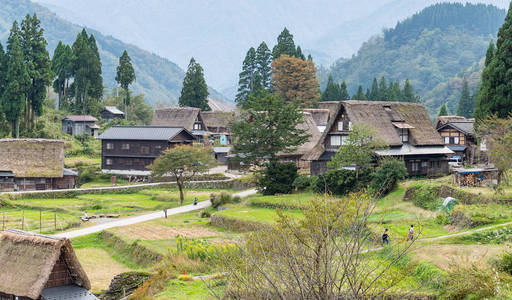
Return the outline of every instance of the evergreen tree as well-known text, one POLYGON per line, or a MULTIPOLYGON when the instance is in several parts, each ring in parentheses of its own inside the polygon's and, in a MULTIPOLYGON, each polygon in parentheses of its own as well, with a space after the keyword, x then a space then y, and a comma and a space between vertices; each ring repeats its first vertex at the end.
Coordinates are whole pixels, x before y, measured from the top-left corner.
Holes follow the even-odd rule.
POLYGON ((323 93, 322 94, 320 101, 337 101, 344 100, 340 98, 340 91, 339 86, 335 83, 334 82, 332 76, 330 75, 328 79, 328 82, 326 87, 323 93))
POLYGON ((399 82, 397 81, 395 82, 391 81, 388 88, 387 93, 387 101, 399 101, 399 100, 401 97, 400 93, 401 94, 399 82))
POLYGON ((474 104, 473 102, 474 98, 470 96, 470 94, 467 80, 465 78, 464 81, 460 99, 459 100, 457 111, 457 115, 469 118, 472 116, 474 108, 474 104))
POLYGON ((339 86, 339 99, 342 100, 346 100, 350 99, 350 96, 347 89, 347 86, 344 80, 339 86))
POLYGON ((490 63, 492 59, 494 56, 495 50, 495 46, 493 40, 491 40, 488 47, 486 54, 485 63, 485 67, 487 67, 490 63))
POLYGON ((310 54, 308 54, 307 60, 309 61, 313 61, 312 55, 310 54))
POLYGON ((370 96, 368 100, 377 101, 382 100, 378 98, 380 98, 379 91, 380 91, 379 88, 378 83, 376 78, 374 76, 373 80, 370 93, 370 96))
POLYGON ((359 85, 358 89, 356 94, 353 95, 352 100, 366 100, 366 98, 365 94, 361 85, 359 85))
MULTIPOLYGON (((135 72, 133 67, 131 63, 131 59, 125 49, 122 55, 119 60, 119 64, 117 68, 116 78, 115 79, 118 84, 124 89, 126 95, 124 103, 124 108, 125 112, 128 112, 127 107, 130 103, 130 96, 129 85, 133 83, 136 79, 135 72)), ((127 117, 128 120, 128 114, 127 117)))
POLYGON ((368 100, 370 96, 370 92, 371 93, 369 88, 367 88, 366 91, 365 95, 365 99, 368 100))
POLYGON ((0 44, 0 99, 6 86, 7 64, 7 57, 4 51, 4 49, 1 43, 0 44))
POLYGON ((196 62, 194 58, 191 58, 183 83, 183 87, 179 99, 179 105, 182 107, 186 106, 199 108, 204 111, 208 111, 212 109, 208 106, 208 89, 204 78, 203 71, 202 67, 196 62))
POLYGON ((70 87, 70 96, 74 97, 74 101, 72 104, 72 110, 77 113, 82 114, 97 114, 99 107, 99 101, 103 93, 103 81, 101 73, 101 62, 95 39, 91 34, 90 38, 84 28, 78 35, 72 46, 73 56, 73 66, 72 70, 73 78, 73 82, 70 87))
POLYGON ((289 56, 296 56, 296 49, 295 44, 293 39, 293 35, 289 32, 287 28, 284 28, 282 32, 280 34, 277 39, 277 43, 274 47, 272 52, 273 56, 274 60, 275 59, 279 58, 282 54, 285 54, 289 56))
POLYGON ((388 101, 388 88, 386 80, 384 76, 382 76, 380 80, 379 87, 379 99, 377 100, 384 101, 388 101))
POLYGON ((418 96, 414 93, 414 90, 411 84, 410 83, 409 79, 406 79, 402 93, 401 92, 402 96, 401 101, 408 102, 419 102, 418 96))
POLYGON ((299 46, 297 46, 296 52, 295 56, 298 58, 303 59, 301 60, 306 60, 306 59, 303 53, 302 52, 301 47, 299 46))
POLYGON ((447 109, 446 104, 443 104, 440 109, 438 116, 439 117, 443 116, 447 116, 449 114, 447 109))
POLYGON ((51 65, 52 66, 52 70, 56 77, 53 83, 53 87, 54 91, 58 94, 58 99, 57 108, 59 109, 67 107, 67 96, 69 85, 70 80, 73 74, 73 51, 69 45, 64 45, 60 40, 54 52, 51 65))
POLYGON ((484 118, 492 114, 496 114, 500 118, 508 117, 512 110, 512 85, 509 84, 512 80, 512 3, 511 3, 504 23, 498 32, 498 37, 495 51, 492 51, 492 44, 490 44, 486 58, 487 65, 483 71, 481 81, 480 90, 478 94, 478 105, 475 112, 476 117, 480 119, 484 118), (494 52, 489 62, 487 58, 492 55, 488 52, 494 52))
POLYGON ((256 51, 256 69, 261 78, 261 84, 267 91, 271 91, 271 80, 272 72, 271 74, 272 53, 264 41, 259 46, 256 51))
POLYGON ((1 98, 2 109, 5 114, 5 116, 11 125, 12 136, 18 138, 20 121, 24 111, 26 101, 25 96, 29 88, 30 82, 30 78, 24 61, 19 32, 19 28, 16 21, 14 23, 7 44, 7 66, 6 85, 1 98))
POLYGON ((239 75, 238 91, 236 96, 235 101, 236 102, 243 107, 247 101, 249 96, 253 90, 254 86, 254 77, 257 69, 256 54, 255 48, 251 47, 248 51, 244 60, 242 67, 242 71, 239 75))
POLYGON ((51 62, 49 54, 46 48, 47 42, 44 36, 44 31, 41 27, 40 22, 35 13, 32 17, 27 14, 21 25, 21 42, 23 50, 23 55, 25 63, 30 79, 30 84, 26 94, 25 117, 25 125, 28 129, 33 128, 35 116, 40 116, 42 113, 43 102, 46 97, 47 87, 51 82, 53 75, 51 69, 51 62))

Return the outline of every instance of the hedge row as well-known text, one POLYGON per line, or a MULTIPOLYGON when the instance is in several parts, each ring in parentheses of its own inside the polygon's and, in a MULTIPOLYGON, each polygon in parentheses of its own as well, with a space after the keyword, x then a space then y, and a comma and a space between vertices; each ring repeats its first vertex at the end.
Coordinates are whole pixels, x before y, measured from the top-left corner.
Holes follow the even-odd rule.
POLYGON ((229 231, 240 232, 246 232, 255 231, 263 229, 266 225, 260 223, 236 218, 232 218, 215 214, 213 214, 210 218, 211 225, 225 229, 229 231))
MULTIPOLYGON (((485 203, 491 200, 481 195, 478 195, 456 189, 449 186, 443 185, 429 185, 428 187, 432 190, 436 197, 441 198, 452 197, 456 199, 460 203, 464 204, 468 204, 485 203)), ((403 200, 406 201, 413 201, 417 192, 421 188, 425 186, 424 184, 419 184, 407 188, 404 195, 403 200)))
POLYGON ((160 261, 163 257, 161 254, 147 248, 139 244, 137 240, 130 244, 114 234, 105 230, 100 233, 100 238, 104 241, 107 246, 129 257, 130 260, 143 267, 147 267, 151 266, 160 261))

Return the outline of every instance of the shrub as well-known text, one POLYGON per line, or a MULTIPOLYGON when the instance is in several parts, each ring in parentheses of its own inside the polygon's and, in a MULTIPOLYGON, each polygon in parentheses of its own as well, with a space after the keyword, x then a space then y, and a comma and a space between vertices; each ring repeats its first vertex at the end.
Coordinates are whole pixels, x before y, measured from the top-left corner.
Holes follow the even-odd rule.
POLYGON ((512 252, 504 252, 496 258, 492 260, 491 261, 491 265, 497 269, 498 270, 509 274, 512 275, 512 252))
POLYGON ((192 276, 190 275, 180 275, 179 277, 178 275, 178 280, 183 281, 192 281, 194 280, 192 276))
POLYGON ((298 169, 295 164, 291 163, 270 162, 265 169, 258 179, 258 185, 264 196, 265 195, 284 194, 288 194, 292 192, 293 184, 298 175, 297 173, 298 169))
POLYGON ((414 205, 425 209, 434 210, 439 208, 442 202, 438 195, 437 187, 432 185, 425 184, 416 189, 413 195, 413 201, 414 205))
POLYGON ((236 198, 236 200, 240 201, 240 197, 233 197, 231 194, 224 192, 220 192, 222 193, 215 194, 211 194, 210 196, 210 200, 213 208, 217 209, 219 207, 225 204, 232 203, 234 203, 236 198))
POLYGON ((397 187, 399 181, 407 176, 407 170, 403 162, 396 159, 385 159, 380 162, 378 169, 372 174, 371 188, 381 196, 386 195, 397 187))
POLYGON ((413 275, 419 279, 422 285, 426 285, 434 289, 438 290, 444 283, 444 276, 445 276, 444 272, 432 264, 424 261, 420 261, 417 265, 413 273, 413 275))
POLYGON ((302 191, 309 190, 311 186, 311 177, 307 175, 300 175, 294 180, 293 184, 293 188, 297 191, 302 191))
POLYGON ((211 211, 207 208, 203 209, 200 213, 200 217, 203 218, 210 218, 211 214, 211 211))
POLYGON ((210 243, 203 240, 197 240, 178 236, 176 242, 176 253, 184 255, 190 259, 203 261, 204 262, 212 262, 217 261, 221 258, 223 254, 227 253, 236 249, 235 245, 230 243, 218 244, 214 243, 210 243))
POLYGON ((362 172, 359 174, 359 178, 356 181, 356 172, 351 170, 342 169, 340 170, 331 170, 326 173, 322 175, 316 176, 312 179, 312 186, 315 192, 320 193, 326 193, 337 195, 344 195, 350 192, 358 191, 363 188, 368 184, 370 176, 368 171, 362 172))

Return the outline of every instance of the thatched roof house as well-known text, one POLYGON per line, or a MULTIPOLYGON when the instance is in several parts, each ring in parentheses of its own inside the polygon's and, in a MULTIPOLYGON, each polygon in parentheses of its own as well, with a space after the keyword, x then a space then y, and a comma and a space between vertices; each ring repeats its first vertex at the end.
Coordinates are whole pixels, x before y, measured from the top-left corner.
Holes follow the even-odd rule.
POLYGON ((55 238, 47 236, 39 235, 17 230, 6 230, 0 234, 0 264, 2 268, 0 275, 0 299, 12 299, 16 297, 32 299, 50 299, 48 295, 59 298, 50 298, 52 299, 98 299, 93 295, 87 292, 91 287, 89 279, 77 258, 69 240, 64 238, 55 238), (70 291, 81 293, 82 297, 71 298, 70 291))
POLYGON ((49 178, 59 178, 63 176, 64 160, 64 141, 60 140, 38 139, 0 139, 0 170, 8 170, 13 172, 15 177, 24 178, 38 178, 42 177, 49 178))
POLYGON ((235 120, 235 112, 210 111, 205 112, 201 112, 201 115, 206 126, 208 130, 213 133, 218 133, 231 134, 231 125, 235 120))
POLYGON ((385 142, 391 148, 376 153, 381 156, 394 156, 412 160, 408 166, 410 173, 443 172, 447 171, 447 163, 438 167, 437 161, 446 161, 446 154, 454 153, 445 147, 442 139, 433 126, 424 106, 416 103, 350 100, 340 102, 336 101, 322 102, 322 105, 330 110, 331 116, 329 122, 318 143, 306 157, 309 161, 316 161, 317 169, 311 173, 320 173, 325 171, 325 165, 345 141, 353 124, 367 124, 375 130, 376 137, 385 142), (431 165, 431 161, 436 162, 431 165))
POLYGON ((304 109, 304 112, 307 112, 311 114, 320 132, 324 131, 329 121, 330 115, 330 110, 328 109, 322 109, 316 108, 318 109, 304 109))
POLYGON ((200 109, 191 107, 174 107, 170 108, 162 108, 156 109, 153 117, 151 125, 156 126, 182 127, 190 131, 194 129, 194 125, 196 122, 204 125, 200 109))

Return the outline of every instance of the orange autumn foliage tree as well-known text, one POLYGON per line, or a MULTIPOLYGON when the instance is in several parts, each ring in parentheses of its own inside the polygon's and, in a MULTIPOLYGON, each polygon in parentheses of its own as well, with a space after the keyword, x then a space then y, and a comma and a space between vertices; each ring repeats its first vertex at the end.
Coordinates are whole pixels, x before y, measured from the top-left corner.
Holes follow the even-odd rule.
POLYGON ((291 102, 298 101, 302 108, 310 108, 319 101, 320 97, 319 84, 316 76, 317 70, 312 60, 303 60, 299 58, 293 57, 283 54, 272 62, 272 83, 273 91, 281 95, 286 101, 291 102))

